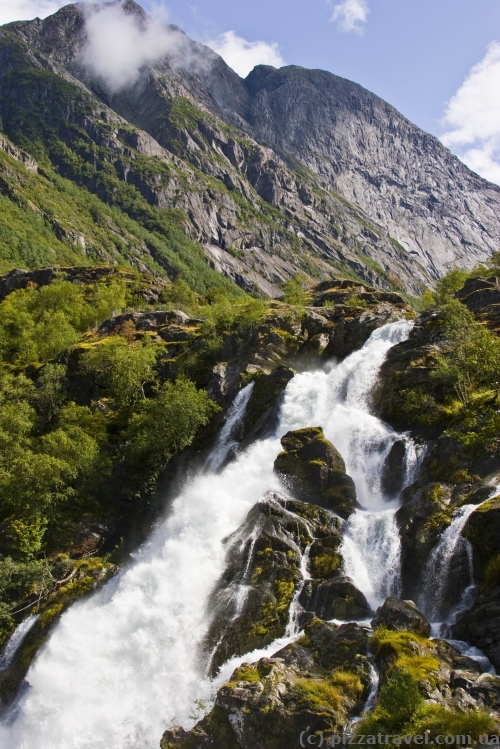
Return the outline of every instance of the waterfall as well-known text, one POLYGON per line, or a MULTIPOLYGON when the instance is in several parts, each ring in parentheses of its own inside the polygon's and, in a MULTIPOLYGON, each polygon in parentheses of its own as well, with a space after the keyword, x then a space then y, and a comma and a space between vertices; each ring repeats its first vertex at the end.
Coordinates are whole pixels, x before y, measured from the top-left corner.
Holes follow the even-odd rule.
POLYGON ((206 464, 206 471, 216 472, 220 470, 235 453, 239 443, 233 439, 234 434, 244 415, 254 387, 254 383, 252 382, 238 393, 229 411, 225 422, 222 428, 215 446, 208 458, 206 464))
MULTIPOLYGON (((273 471, 274 459, 281 450, 279 436, 290 430, 321 424, 327 437, 339 449, 356 484, 358 499, 365 510, 358 511, 350 524, 349 544, 343 550, 356 585, 376 604, 398 581, 399 537, 393 531, 395 506, 386 504, 380 484, 384 462, 398 435, 369 412, 369 395, 389 348, 407 337, 413 324, 402 320, 375 331, 362 349, 327 371, 308 372, 295 376, 286 387, 276 436, 258 442, 225 466, 235 427, 251 394, 246 390, 224 426, 209 466, 185 486, 162 522, 124 570, 94 595, 73 605, 62 617, 26 675, 30 688, 21 697, 13 722, 0 728, 0 747, 19 749, 157 749, 163 731, 176 723, 188 728, 194 724, 193 707, 198 699, 209 701, 218 682, 237 660, 227 663, 215 683, 204 674, 200 648, 209 624, 209 598, 224 569, 224 540, 241 525, 250 509, 268 490, 284 490, 273 471), (365 523, 364 542, 352 529, 365 523)), ((269 655, 294 639, 292 635, 259 652, 269 655)))
POLYGON ((24 639, 35 623, 38 618, 38 615, 32 615, 23 620, 17 627, 6 644, 4 652, 0 658, 0 671, 5 670, 10 667, 16 654, 24 639))
POLYGON ((445 629, 456 621, 460 615, 472 605, 475 595, 476 587, 474 583, 473 557, 472 548, 468 540, 462 537, 462 532, 470 516, 483 504, 493 498, 491 496, 479 505, 473 504, 464 505, 454 512, 450 525, 441 536, 436 546, 429 557, 423 575, 423 591, 419 602, 422 609, 433 624, 433 631, 438 635, 445 629), (464 588, 460 601, 448 611, 445 621, 442 620, 447 607, 445 594, 452 570, 453 563, 461 552, 467 558, 468 582, 464 588))
POLYGON ((306 548, 304 553, 301 558, 300 569, 302 575, 302 579, 296 589, 290 605, 289 614, 289 620, 285 632, 285 637, 290 637, 298 634, 300 630, 300 614, 304 611, 299 601, 300 596, 307 580, 311 579, 310 577, 308 565, 311 548, 311 542, 306 548))

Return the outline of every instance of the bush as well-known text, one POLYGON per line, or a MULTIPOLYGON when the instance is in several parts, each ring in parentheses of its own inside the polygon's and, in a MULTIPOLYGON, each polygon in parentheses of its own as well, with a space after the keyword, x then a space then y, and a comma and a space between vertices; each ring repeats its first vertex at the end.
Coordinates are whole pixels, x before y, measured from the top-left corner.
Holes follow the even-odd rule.
POLYGON ((158 350, 151 342, 149 335, 136 344, 128 345, 126 340, 121 336, 114 336, 82 356, 82 367, 85 371, 95 373, 104 388, 109 390, 110 394, 118 405, 130 406, 145 398, 144 386, 148 383, 153 386, 157 378, 155 367, 158 350))

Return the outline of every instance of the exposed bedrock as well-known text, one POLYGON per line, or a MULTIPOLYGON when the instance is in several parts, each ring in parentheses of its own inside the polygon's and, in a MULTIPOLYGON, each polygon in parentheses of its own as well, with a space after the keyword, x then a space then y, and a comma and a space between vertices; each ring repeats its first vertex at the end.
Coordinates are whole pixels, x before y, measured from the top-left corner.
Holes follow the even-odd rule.
POLYGON ((344 522, 338 517, 318 506, 301 502, 277 492, 269 492, 249 513, 246 522, 229 538, 226 567, 218 586, 212 604, 212 623, 204 646, 212 673, 232 655, 240 655, 266 645, 284 634, 291 617, 290 607, 293 603, 297 626, 301 626, 315 615, 343 619, 367 618, 371 613, 365 598, 355 587, 353 581, 342 575, 342 558, 339 552, 344 522), (302 563, 307 552, 306 563, 310 579, 304 580, 302 563))

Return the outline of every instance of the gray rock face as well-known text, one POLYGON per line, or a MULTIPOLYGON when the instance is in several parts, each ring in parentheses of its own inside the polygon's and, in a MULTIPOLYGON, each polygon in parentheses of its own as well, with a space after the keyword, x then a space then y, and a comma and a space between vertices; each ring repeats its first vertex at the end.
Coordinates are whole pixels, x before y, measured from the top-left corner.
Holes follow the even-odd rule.
POLYGON ((436 277, 454 263, 469 266, 498 248, 500 236, 500 188, 490 184, 470 171, 436 139, 413 125, 386 102, 356 84, 323 71, 292 67, 277 69, 257 67, 246 80, 252 99, 249 117, 254 130, 268 142, 300 158, 310 168, 323 175, 330 185, 344 196, 362 207, 370 217, 374 218, 436 277))
MULTIPOLYGON (((8 29, 29 45, 30 64, 47 68, 86 87, 95 98, 96 113, 105 105, 142 131, 121 134, 119 140, 149 157, 170 161, 173 177, 164 186, 146 179, 125 164, 122 178, 138 187, 154 205, 184 209, 190 219, 185 231, 202 244, 211 265, 245 288, 276 294, 278 284, 301 269, 316 277, 332 275, 332 265, 347 268, 379 288, 395 285, 415 293, 455 264, 469 266, 485 258, 500 245, 500 190, 471 172, 434 138, 411 124, 386 102, 355 84, 326 72, 290 66, 279 70, 259 65, 244 82, 211 50, 189 39, 177 27, 171 27, 190 63, 188 68, 167 57, 146 70, 138 82, 116 94, 82 65, 81 52, 85 39, 85 24, 80 6, 73 4, 45 20, 10 24, 8 29), (240 205, 230 193, 238 193, 255 211, 251 222, 244 221, 240 205), (225 185, 226 192, 219 196, 208 183, 200 184, 199 171, 225 185), (193 188, 179 196, 181 171, 193 188), (267 204, 281 213, 266 217, 267 204), (305 265, 298 261, 297 250, 308 259, 305 265)), ((145 13, 131 0, 123 7, 144 24, 145 13)), ((88 115, 84 127, 94 138, 99 117, 88 115)), ((98 141, 122 149, 110 129, 98 141)))
POLYGON ((405 601, 392 597, 388 597, 382 606, 377 609, 375 616, 371 623, 374 629, 382 626, 389 630, 413 632, 424 637, 429 637, 431 629, 430 624, 426 618, 418 609, 412 601, 405 601))

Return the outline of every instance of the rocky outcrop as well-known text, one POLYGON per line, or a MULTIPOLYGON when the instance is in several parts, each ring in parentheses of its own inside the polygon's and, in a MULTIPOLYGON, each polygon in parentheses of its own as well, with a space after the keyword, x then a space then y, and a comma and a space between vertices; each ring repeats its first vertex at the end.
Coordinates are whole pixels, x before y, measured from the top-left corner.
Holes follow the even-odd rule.
POLYGON ((364 597, 349 579, 341 575, 342 559, 339 552, 344 521, 317 506, 300 502, 277 492, 269 492, 250 512, 245 523, 228 541, 227 564, 213 599, 212 623, 205 645, 211 671, 215 673, 221 664, 233 655, 240 655, 265 646, 284 634, 287 625, 291 622, 300 627, 314 616, 343 619, 367 618, 370 614, 370 609, 364 597), (301 569, 306 559, 310 577, 305 581, 301 569))
POLYGON ((402 670, 412 675, 428 705, 438 705, 452 712, 473 714, 478 711, 485 712, 498 723, 500 719, 500 678, 483 672, 481 667, 475 660, 463 655, 454 647, 445 641, 437 639, 430 640, 417 634, 406 631, 391 632, 384 629, 375 630, 370 643, 383 683, 397 671, 402 670))
POLYGON ((418 609, 413 601, 407 601, 398 599, 394 597, 389 597, 377 610, 371 624, 373 628, 384 627, 389 630, 412 632, 426 638, 430 636, 431 628, 430 623, 418 609))
POLYGON ((189 732, 176 728, 166 731, 161 742, 161 749, 187 749, 215 747, 231 749, 264 749, 270 745, 278 749, 286 749, 297 744, 301 735, 312 735, 323 730, 325 739, 345 728, 350 718, 361 711, 370 686, 367 630, 353 624, 339 626, 316 619, 305 627, 304 637, 274 654, 272 658, 263 658, 254 664, 244 664, 235 670, 226 684, 219 689, 213 710, 189 732))
POLYGON ((404 485, 406 470, 406 445, 405 441, 400 439, 394 443, 385 461, 381 478, 382 490, 385 495, 389 497, 399 497, 404 485))
MULTIPOLYGON (((479 505, 477 510, 471 514, 463 531, 463 536, 471 543, 474 554, 474 569, 476 580, 482 584, 485 580, 485 574, 489 565, 499 555, 500 523, 500 496, 496 496, 479 505)), ((491 494, 491 487, 484 487, 488 489, 491 494)))
POLYGON ((105 279, 123 281, 130 289, 136 287, 139 295, 145 303, 157 303, 170 284, 165 279, 146 274, 140 274, 140 283, 136 273, 112 266, 74 266, 70 267, 52 266, 31 271, 20 269, 14 269, 4 276, 0 276, 0 302, 4 300, 11 292, 32 287, 43 287, 48 285, 58 278, 66 280, 77 285, 93 284, 105 279))
MULTIPOLYGON (((425 586, 432 585, 432 570, 427 569, 428 562, 442 535, 450 525, 455 512, 462 506, 467 504, 478 505, 491 495, 491 487, 484 483, 464 483, 456 485, 439 482, 427 482, 422 478, 402 493, 402 504, 396 515, 401 537, 401 569, 404 594, 418 601, 425 586), (431 579, 426 579, 427 574, 431 574, 431 579)), ((447 610, 459 603, 461 593, 470 582, 469 560, 465 546, 460 546, 454 553, 449 579, 444 582, 442 607, 447 610)), ((495 545, 491 542, 494 532, 490 535, 486 534, 488 554, 484 554, 486 546, 481 547, 480 540, 474 551, 476 582, 481 583, 484 577, 485 566, 491 558, 495 545)), ((462 535, 467 538, 467 527, 476 528, 478 511, 471 515, 462 535)), ((470 536, 479 539, 477 532, 472 532, 470 536)))
MULTIPOLYGON (((352 727, 351 719, 362 712, 370 688, 370 650, 373 656, 383 684, 397 671, 402 669, 413 676, 427 705, 440 706, 447 711, 444 715, 487 713, 497 724, 500 719, 500 678, 482 672, 479 665, 443 640, 430 640, 414 631, 414 617, 406 616, 407 629, 377 628, 370 638, 368 629, 352 623, 339 626, 316 619, 306 625, 303 637, 274 654, 255 663, 245 663, 234 671, 229 681, 219 689, 213 709, 190 732, 177 727, 166 731, 161 742, 161 749, 193 749, 215 747, 235 749, 264 749, 270 745, 279 749, 284 749, 312 736, 311 744, 323 734, 323 741, 352 727)), ((405 623, 398 616, 398 626, 405 623)))
POLYGON ((284 449, 275 460, 274 468, 284 483, 297 498, 305 502, 309 502, 334 512, 346 518, 358 507, 354 482, 347 474, 343 458, 333 445, 325 438, 321 427, 310 427, 288 433, 280 439, 284 449))
POLYGON ((471 643, 484 652, 500 674, 500 585, 485 589, 476 599, 472 607, 460 617, 452 629, 454 637, 471 643))
POLYGON ((481 277, 474 277, 466 280, 463 287, 454 295, 471 310, 478 319, 485 322, 493 331, 500 332, 500 280, 496 275, 489 278, 481 277))

